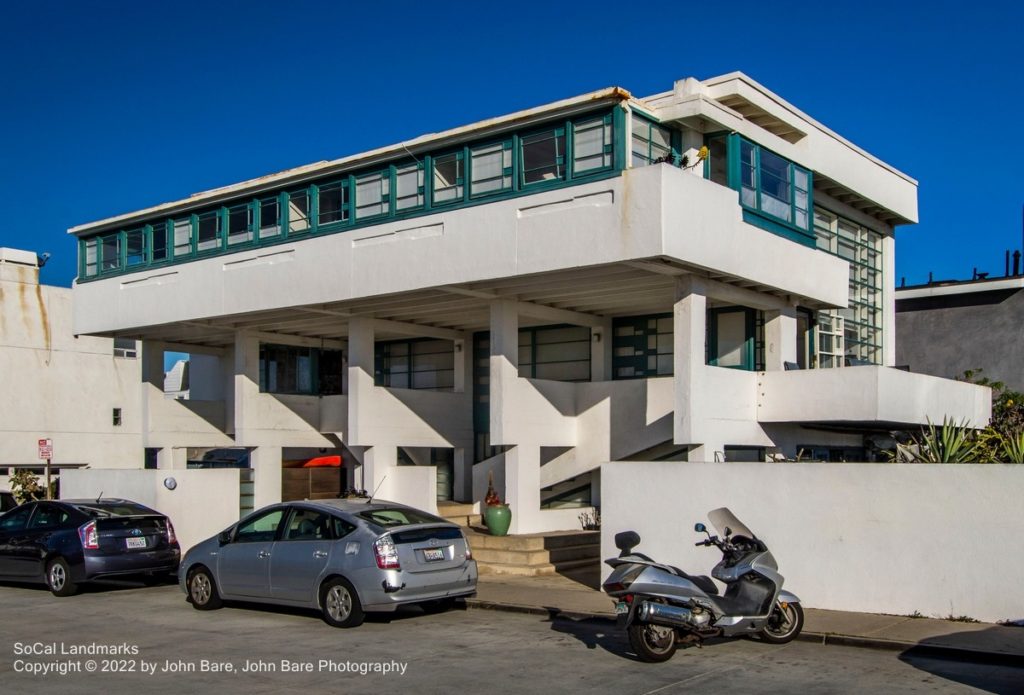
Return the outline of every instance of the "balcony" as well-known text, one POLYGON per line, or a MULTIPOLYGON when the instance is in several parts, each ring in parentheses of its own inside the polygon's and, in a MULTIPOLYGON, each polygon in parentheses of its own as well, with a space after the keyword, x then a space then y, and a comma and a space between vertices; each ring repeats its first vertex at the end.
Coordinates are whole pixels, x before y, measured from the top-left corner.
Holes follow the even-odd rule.
POLYGON ((858 366, 849 368, 764 372, 758 374, 758 421, 764 423, 867 423, 901 425, 920 425, 949 418, 979 428, 987 425, 991 415, 991 392, 987 387, 879 366, 858 366))

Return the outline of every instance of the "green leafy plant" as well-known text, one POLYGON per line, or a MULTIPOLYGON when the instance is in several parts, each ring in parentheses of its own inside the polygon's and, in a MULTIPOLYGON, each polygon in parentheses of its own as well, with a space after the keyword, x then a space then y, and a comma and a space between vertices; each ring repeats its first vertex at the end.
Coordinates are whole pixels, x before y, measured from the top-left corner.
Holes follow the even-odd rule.
POLYGON ((39 483, 37 476, 31 472, 25 469, 16 469, 9 479, 11 491, 17 502, 21 504, 42 498, 45 494, 45 487, 39 483))
POLYGON ((910 444, 897 443, 896 460, 900 462, 917 463, 965 463, 977 461, 977 448, 973 431, 967 424, 966 420, 958 424, 950 418, 944 418, 942 426, 938 427, 929 420, 926 428, 918 435, 912 435, 910 444))

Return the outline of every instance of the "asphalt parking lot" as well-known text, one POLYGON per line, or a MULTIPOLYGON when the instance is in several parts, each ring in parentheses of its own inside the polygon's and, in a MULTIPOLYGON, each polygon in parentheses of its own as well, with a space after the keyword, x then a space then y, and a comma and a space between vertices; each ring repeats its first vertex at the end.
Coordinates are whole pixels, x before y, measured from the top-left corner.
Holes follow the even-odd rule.
POLYGON ((4 692, 159 693, 204 692, 260 694, 302 689, 307 692, 514 692, 681 693, 685 692, 832 693, 867 692, 906 693, 1024 693, 1024 670, 1008 667, 914 658, 894 652, 820 645, 800 641, 778 648, 748 640, 722 642, 680 652, 667 664, 644 664, 632 658, 625 638, 603 621, 582 621, 472 609, 429 616, 412 607, 389 618, 371 618, 359 629, 341 630, 326 626, 317 613, 244 604, 205 613, 193 610, 175 585, 147 588, 128 582, 90 587, 78 596, 59 600, 42 588, 0 583, 4 615, 0 654, 0 687, 4 692))

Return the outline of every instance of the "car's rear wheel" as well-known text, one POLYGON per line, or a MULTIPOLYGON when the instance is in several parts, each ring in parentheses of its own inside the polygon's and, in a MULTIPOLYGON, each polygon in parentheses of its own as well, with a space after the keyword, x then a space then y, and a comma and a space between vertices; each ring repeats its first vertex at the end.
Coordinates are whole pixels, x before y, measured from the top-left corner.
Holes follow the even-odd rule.
POLYGON ((325 622, 335 627, 346 628, 356 627, 364 621, 365 615, 363 611, 357 594, 350 582, 340 577, 335 577, 324 584, 321 590, 321 606, 325 622))
POLYGON ((213 610, 221 607, 223 603, 212 576, 207 568, 200 566, 190 571, 187 582, 189 602, 198 610, 213 610))
POLYGON ((71 571, 67 562, 62 558, 58 557, 50 561, 47 566, 46 575, 46 582, 49 589, 55 596, 62 597, 72 596, 77 593, 78 587, 71 577, 71 571))

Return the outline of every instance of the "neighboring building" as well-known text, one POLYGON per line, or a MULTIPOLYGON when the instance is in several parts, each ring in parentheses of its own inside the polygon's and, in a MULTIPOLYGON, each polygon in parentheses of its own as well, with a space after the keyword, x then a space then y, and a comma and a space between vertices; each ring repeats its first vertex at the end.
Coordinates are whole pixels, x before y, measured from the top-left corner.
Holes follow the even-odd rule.
POLYGON ((1002 382, 1011 390, 1024 391, 1024 343, 1020 339, 1024 316, 1024 275, 936 282, 923 285, 901 287, 896 292, 897 363, 909 366, 913 371, 949 378, 962 377, 967 370, 983 370, 979 376, 1002 382))
POLYGON ((735 73, 704 81, 681 80, 670 91, 641 99, 615 87, 341 159, 324 161, 73 228, 80 250, 80 273, 75 289, 75 331, 142 341, 145 445, 157 449, 160 468, 184 468, 186 447, 250 448, 257 505, 281 499, 281 462, 319 451, 360 463, 351 484, 431 509, 437 499, 481 500, 490 473, 513 509, 513 533, 578 526, 578 507, 600 501, 600 463, 615 460, 739 460, 770 457, 867 458, 875 434, 949 414, 983 426, 990 413, 986 388, 894 370, 893 227, 917 221, 917 183, 819 124, 748 77, 735 73), (204 356, 204 368, 191 364, 189 400, 163 398, 163 352, 204 356))
POLYGON ((43 463, 38 457, 38 440, 52 439, 54 467, 138 468, 143 466, 140 395, 140 368, 134 339, 77 336, 72 329, 72 289, 40 285, 36 253, 0 247, 0 383, 3 395, 0 406, 0 488, 5 488, 9 469, 40 467, 43 463))

